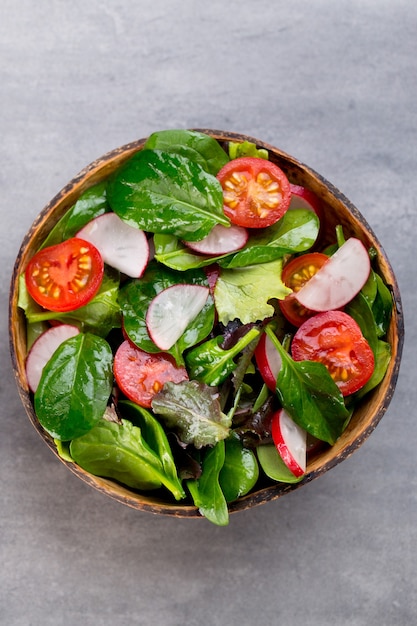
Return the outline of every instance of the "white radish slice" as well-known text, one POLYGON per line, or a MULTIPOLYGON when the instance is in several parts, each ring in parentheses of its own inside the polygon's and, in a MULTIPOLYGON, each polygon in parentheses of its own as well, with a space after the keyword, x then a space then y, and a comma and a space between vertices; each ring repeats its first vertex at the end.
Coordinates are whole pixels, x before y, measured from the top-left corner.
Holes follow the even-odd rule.
POLYGON ((130 277, 135 278, 142 276, 149 259, 149 246, 146 235, 143 231, 124 222, 114 213, 110 212, 101 215, 93 219, 77 233, 77 236, 93 244, 99 251, 105 263, 130 277))
POLYGON ((163 351, 169 350, 182 335, 191 321, 193 321, 203 308, 209 295, 209 288, 201 285, 183 284, 178 284, 169 287, 161 291, 150 303, 146 316, 146 323, 149 334, 153 342, 163 351))
POLYGON ((236 251, 244 247, 248 239, 248 231, 244 228, 237 225, 233 225, 226 227, 220 224, 216 224, 207 236, 200 241, 192 242, 184 241, 185 245, 197 253, 208 255, 222 255, 236 251))
POLYGON ((284 409, 282 409, 275 413, 272 419, 272 426, 271 428, 273 441, 283 461, 290 471, 297 477, 302 476, 306 470, 306 463, 307 435, 306 431, 297 425, 284 409))
POLYGON ((348 239, 324 265, 304 285, 294 296, 301 305, 313 311, 320 312, 339 309, 352 300, 362 288, 368 279, 370 271, 370 260, 367 250, 360 240, 352 237, 348 239))
POLYGON ((68 324, 61 324, 50 328, 40 335, 33 344, 28 354, 26 361, 26 375, 28 384, 31 391, 35 392, 39 384, 41 377, 43 368, 63 341, 78 334, 80 330, 76 327, 68 324))
POLYGON ((316 213, 320 219, 322 215, 322 207, 319 198, 312 192, 308 189, 304 187, 297 185, 291 184, 291 199, 289 207, 289 210, 298 209, 305 209, 310 210, 316 213))
POLYGON ((282 361, 280 354, 267 334, 265 332, 261 337, 255 351, 255 357, 258 368, 265 383, 270 390, 274 392, 276 391, 276 383, 280 369, 281 369, 282 361))

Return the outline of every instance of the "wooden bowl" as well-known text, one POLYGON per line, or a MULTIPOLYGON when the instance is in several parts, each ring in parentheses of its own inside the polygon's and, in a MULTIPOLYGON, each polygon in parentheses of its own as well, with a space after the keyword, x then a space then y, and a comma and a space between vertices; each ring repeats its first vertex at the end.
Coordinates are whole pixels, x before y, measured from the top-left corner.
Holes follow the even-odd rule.
MULTIPOLYGON (((313 458, 308 464, 305 478, 297 484, 267 483, 229 505, 230 512, 241 511, 277 498, 308 483, 337 465, 358 449, 375 428, 386 411, 393 395, 399 371, 404 333, 400 294, 396 279, 388 259, 377 238, 361 214, 344 195, 317 173, 291 156, 268 144, 253 138, 234 133, 201 129, 221 143, 229 141, 251 141, 268 150, 271 160, 284 170, 292 183, 307 187, 322 200, 326 221, 326 231, 323 238, 333 241, 335 225, 342 224, 345 236, 357 236, 367 247, 372 246, 378 251, 378 271, 391 291, 394 303, 393 313, 387 337, 392 349, 392 359, 382 383, 367 395, 356 409, 348 427, 336 443, 313 458)), ((28 262, 54 225, 86 189, 106 178, 144 145, 146 139, 141 139, 116 149, 98 159, 84 169, 57 194, 41 212, 24 238, 16 260, 10 288, 9 333, 12 362, 20 396, 30 421, 41 437, 60 461, 82 480, 99 491, 130 507, 155 513, 180 517, 201 517, 195 506, 182 504, 133 491, 110 480, 91 475, 73 463, 67 462, 58 456, 53 440, 41 427, 35 414, 25 374, 26 340, 24 313, 18 308, 18 279, 28 262)))

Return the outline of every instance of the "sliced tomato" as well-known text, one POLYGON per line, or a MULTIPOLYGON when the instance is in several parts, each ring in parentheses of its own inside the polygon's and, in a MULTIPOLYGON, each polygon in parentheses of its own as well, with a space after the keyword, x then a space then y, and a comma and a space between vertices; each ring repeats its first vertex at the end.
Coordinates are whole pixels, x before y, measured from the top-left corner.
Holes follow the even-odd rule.
POLYGON ((153 398, 163 387, 167 381, 178 383, 188 379, 186 368, 177 366, 172 356, 166 353, 158 353, 150 354, 140 349, 126 339, 116 351, 113 369, 116 383, 125 396, 141 406, 150 408, 153 398))
POLYGON ((81 238, 71 238, 59 244, 42 249, 35 254, 30 261, 25 272, 26 286, 31 297, 41 306, 52 311, 63 312, 74 310, 88 303, 94 296, 101 285, 104 269, 104 265, 101 255, 95 246, 81 238))
POLYGON ((288 295, 285 299, 279 301, 280 308, 283 314, 289 322, 298 327, 307 319, 316 313, 304 307, 298 302, 294 296, 309 279, 328 261, 328 257, 324 254, 318 253, 308 253, 294 258, 285 265, 282 272, 282 280, 286 286, 292 289, 293 293, 288 295))
POLYGON ((311 317, 303 323, 294 336, 291 348, 292 357, 297 361, 308 360, 320 362, 324 364, 344 396, 352 394, 364 386, 371 376, 374 369, 374 357, 373 352, 363 335, 359 326, 352 317, 341 311, 328 311, 311 317))
POLYGON ((288 209, 291 199, 291 191, 290 184, 284 172, 275 164, 265 159, 254 157, 243 157, 232 160, 218 172, 217 177, 222 186, 224 199, 224 212, 234 224, 248 228, 260 228, 270 226, 279 220, 288 209))

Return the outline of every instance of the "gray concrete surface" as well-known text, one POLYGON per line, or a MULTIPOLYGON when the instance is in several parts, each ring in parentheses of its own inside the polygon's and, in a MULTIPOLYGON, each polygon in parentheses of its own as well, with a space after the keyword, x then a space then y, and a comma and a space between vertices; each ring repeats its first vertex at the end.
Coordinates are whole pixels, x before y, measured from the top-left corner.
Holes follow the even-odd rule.
POLYGON ((2 0, 0 27, 1 334, 0 425, 0 624, 6 626, 162 626, 286 624, 293 626, 408 626, 417 622, 416 335, 416 282, 415 263, 417 139, 417 6, 414 0, 386 0, 200 1, 52 0, 2 0), (125 507, 88 488, 56 461, 27 420, 15 388, 8 353, 7 308, 9 279, 21 240, 42 207, 75 174, 99 155, 157 129, 203 127, 244 132, 275 144, 318 170, 353 201, 377 233, 398 276, 405 311, 406 335, 403 363, 395 397, 376 431, 352 457, 310 485, 273 503, 233 516, 228 528, 217 528, 208 523, 161 518, 125 507))

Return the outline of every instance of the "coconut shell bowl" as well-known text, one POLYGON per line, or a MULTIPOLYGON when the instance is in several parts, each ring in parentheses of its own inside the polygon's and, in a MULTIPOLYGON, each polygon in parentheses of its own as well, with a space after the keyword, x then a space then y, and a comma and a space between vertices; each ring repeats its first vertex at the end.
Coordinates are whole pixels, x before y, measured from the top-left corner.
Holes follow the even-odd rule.
MULTIPOLYGON (((358 209, 331 184, 309 167, 273 146, 254 138, 224 131, 202 130, 227 149, 228 142, 240 142, 249 141, 268 151, 270 160, 283 170, 291 183, 307 188, 319 198, 324 216, 324 230, 321 234, 324 242, 333 243, 336 226, 342 225, 345 238, 355 237, 361 240, 366 247, 377 251, 374 267, 392 294, 393 308, 388 331, 385 337, 391 348, 391 359, 384 377, 380 384, 363 397, 356 407, 348 425, 334 445, 325 447, 308 459, 306 473, 300 482, 293 484, 274 482, 262 477, 250 492, 229 504, 230 513, 239 512, 281 497, 319 477, 352 455, 372 433, 385 413, 393 396, 399 371, 404 333, 399 288, 390 263, 378 239, 358 209)), ((54 440, 41 426, 34 411, 33 396, 28 387, 25 368, 27 354, 25 313, 18 307, 19 277, 23 274, 30 259, 39 248, 57 221, 70 209, 85 190, 106 179, 144 146, 146 139, 141 139, 116 149, 99 158, 84 169, 55 196, 40 213, 24 238, 15 262, 10 291, 9 330, 12 364, 20 397, 30 422, 56 458, 80 479, 98 491, 132 508, 157 514, 191 518, 202 518, 197 508, 190 500, 176 501, 161 492, 139 492, 124 486, 115 481, 90 474, 73 462, 67 461, 58 454, 54 440)))

